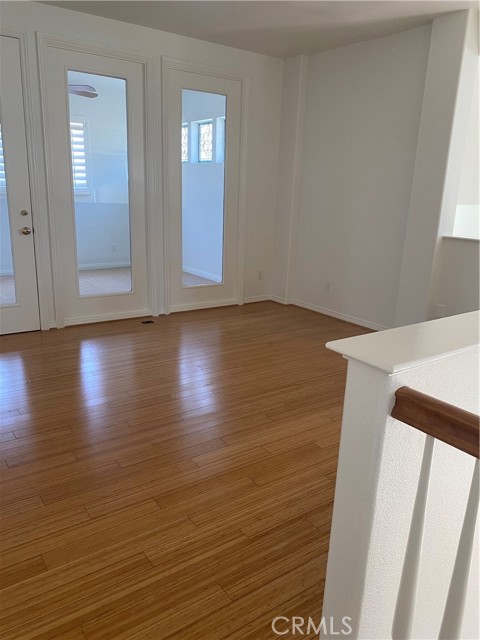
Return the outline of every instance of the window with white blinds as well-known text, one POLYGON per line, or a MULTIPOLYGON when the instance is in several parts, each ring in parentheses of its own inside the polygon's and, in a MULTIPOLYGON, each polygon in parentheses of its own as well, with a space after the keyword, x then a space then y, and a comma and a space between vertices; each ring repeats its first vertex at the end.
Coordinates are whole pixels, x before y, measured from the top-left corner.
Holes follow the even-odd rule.
POLYGON ((198 123, 198 158, 199 162, 212 162, 213 158, 213 123, 211 119, 198 123))
POLYGON ((87 194, 89 186, 88 183, 88 178, 86 150, 86 131, 85 120, 81 118, 75 118, 70 121, 70 135, 72 162, 72 174, 74 193, 80 193, 87 194))
POLYGON ((181 163, 188 162, 189 158, 188 155, 189 139, 188 141, 189 135, 189 128, 187 123, 182 123, 181 132, 181 163))
POLYGON ((4 158, 3 145, 1 125, 0 123, 0 192, 5 193, 6 191, 6 180, 5 167, 4 158))

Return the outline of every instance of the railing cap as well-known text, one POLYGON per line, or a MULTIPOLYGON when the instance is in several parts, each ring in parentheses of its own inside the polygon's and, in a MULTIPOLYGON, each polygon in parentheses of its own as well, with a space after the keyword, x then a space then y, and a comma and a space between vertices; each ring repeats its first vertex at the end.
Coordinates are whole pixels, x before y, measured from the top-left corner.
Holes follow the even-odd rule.
POLYGON ((480 324, 480 310, 468 313, 359 336, 328 342, 325 347, 339 353, 348 359, 356 360, 390 374, 396 373, 475 348, 479 344, 480 324))

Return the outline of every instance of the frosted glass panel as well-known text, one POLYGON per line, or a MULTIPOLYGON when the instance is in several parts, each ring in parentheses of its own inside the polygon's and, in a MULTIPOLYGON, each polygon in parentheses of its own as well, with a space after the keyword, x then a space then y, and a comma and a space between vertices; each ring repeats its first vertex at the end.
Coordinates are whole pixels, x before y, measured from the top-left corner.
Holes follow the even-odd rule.
POLYGON ((128 151, 126 81, 123 79, 68 70, 69 102, 69 128, 72 174, 72 182, 75 210, 76 252, 79 295, 84 296, 108 295, 126 293, 132 291, 130 217, 128 178, 128 151))
POLYGON ((184 287, 213 285, 223 283, 224 223, 224 195, 225 167, 224 163, 225 137, 226 96, 206 92, 182 89, 182 283, 184 287))
POLYGON ((16 304, 16 294, 14 268, 12 253, 11 233, 9 217, 7 186, 7 176, 5 168, 5 153, 3 146, 1 123, 0 124, 0 305, 16 304))

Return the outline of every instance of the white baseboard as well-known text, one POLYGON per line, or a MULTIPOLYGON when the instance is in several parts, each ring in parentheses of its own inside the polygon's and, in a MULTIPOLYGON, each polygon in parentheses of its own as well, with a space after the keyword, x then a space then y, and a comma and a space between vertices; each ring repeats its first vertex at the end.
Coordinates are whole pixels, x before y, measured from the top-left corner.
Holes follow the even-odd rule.
POLYGON ((85 324, 90 324, 100 322, 133 318, 139 318, 147 316, 151 316, 151 309, 141 309, 136 311, 124 312, 119 312, 104 314, 100 314, 92 316, 85 316, 73 318, 65 318, 65 326, 69 326, 85 324))
POLYGON ((243 303, 245 304, 259 302, 268 301, 272 298, 268 295, 258 295, 256 296, 248 296, 243 298, 243 303))
POLYGON ((333 310, 295 299, 291 299, 290 303, 297 306, 314 311, 332 317, 357 325, 372 329, 378 331, 391 328, 384 326, 360 318, 337 312, 333 310))
POLYGON ((210 280, 217 283, 222 283, 222 277, 208 272, 196 269, 191 267, 183 266, 183 272, 210 280))
POLYGON ((120 262, 96 263, 86 263, 79 265, 79 271, 87 270, 100 269, 120 268, 131 267, 130 263, 125 261, 118 261, 120 262))
MULTIPOLYGON (((290 304, 357 325, 372 329, 377 331, 391 328, 359 318, 338 312, 333 310, 299 300, 295 299, 287 300, 277 296, 260 295, 243 298, 245 304, 270 300, 282 304, 290 304)), ((134 311, 121 313, 114 313, 65 319, 65 326, 88 324, 106 321, 143 317, 152 315, 150 309, 142 309, 134 311)), ((234 306, 238 304, 237 299, 227 299, 218 301, 206 302, 188 303, 171 305, 170 310, 171 313, 201 309, 212 308, 227 306, 234 306)), ((163 315, 166 311, 162 309, 159 313, 163 315)))
POLYGON ((225 306, 234 306, 238 305, 238 301, 235 299, 226 299, 226 300, 192 303, 174 304, 170 306, 170 312, 174 313, 177 312, 195 310, 199 309, 214 308, 225 306))

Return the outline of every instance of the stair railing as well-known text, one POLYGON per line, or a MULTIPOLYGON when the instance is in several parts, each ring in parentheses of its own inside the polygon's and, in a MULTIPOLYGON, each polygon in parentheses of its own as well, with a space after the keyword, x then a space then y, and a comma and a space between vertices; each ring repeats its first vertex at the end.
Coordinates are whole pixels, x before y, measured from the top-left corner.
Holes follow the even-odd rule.
POLYGON ((411 637, 414 618, 416 597, 421 559, 430 474, 433 456, 435 440, 440 440, 476 458, 466 510, 442 621, 439 633, 439 640, 455 640, 460 638, 472 557, 479 502, 479 416, 407 387, 400 387, 395 394, 395 404, 391 413, 392 417, 427 434, 421 468, 400 583, 392 628, 392 639, 397 640, 407 640, 411 637))

